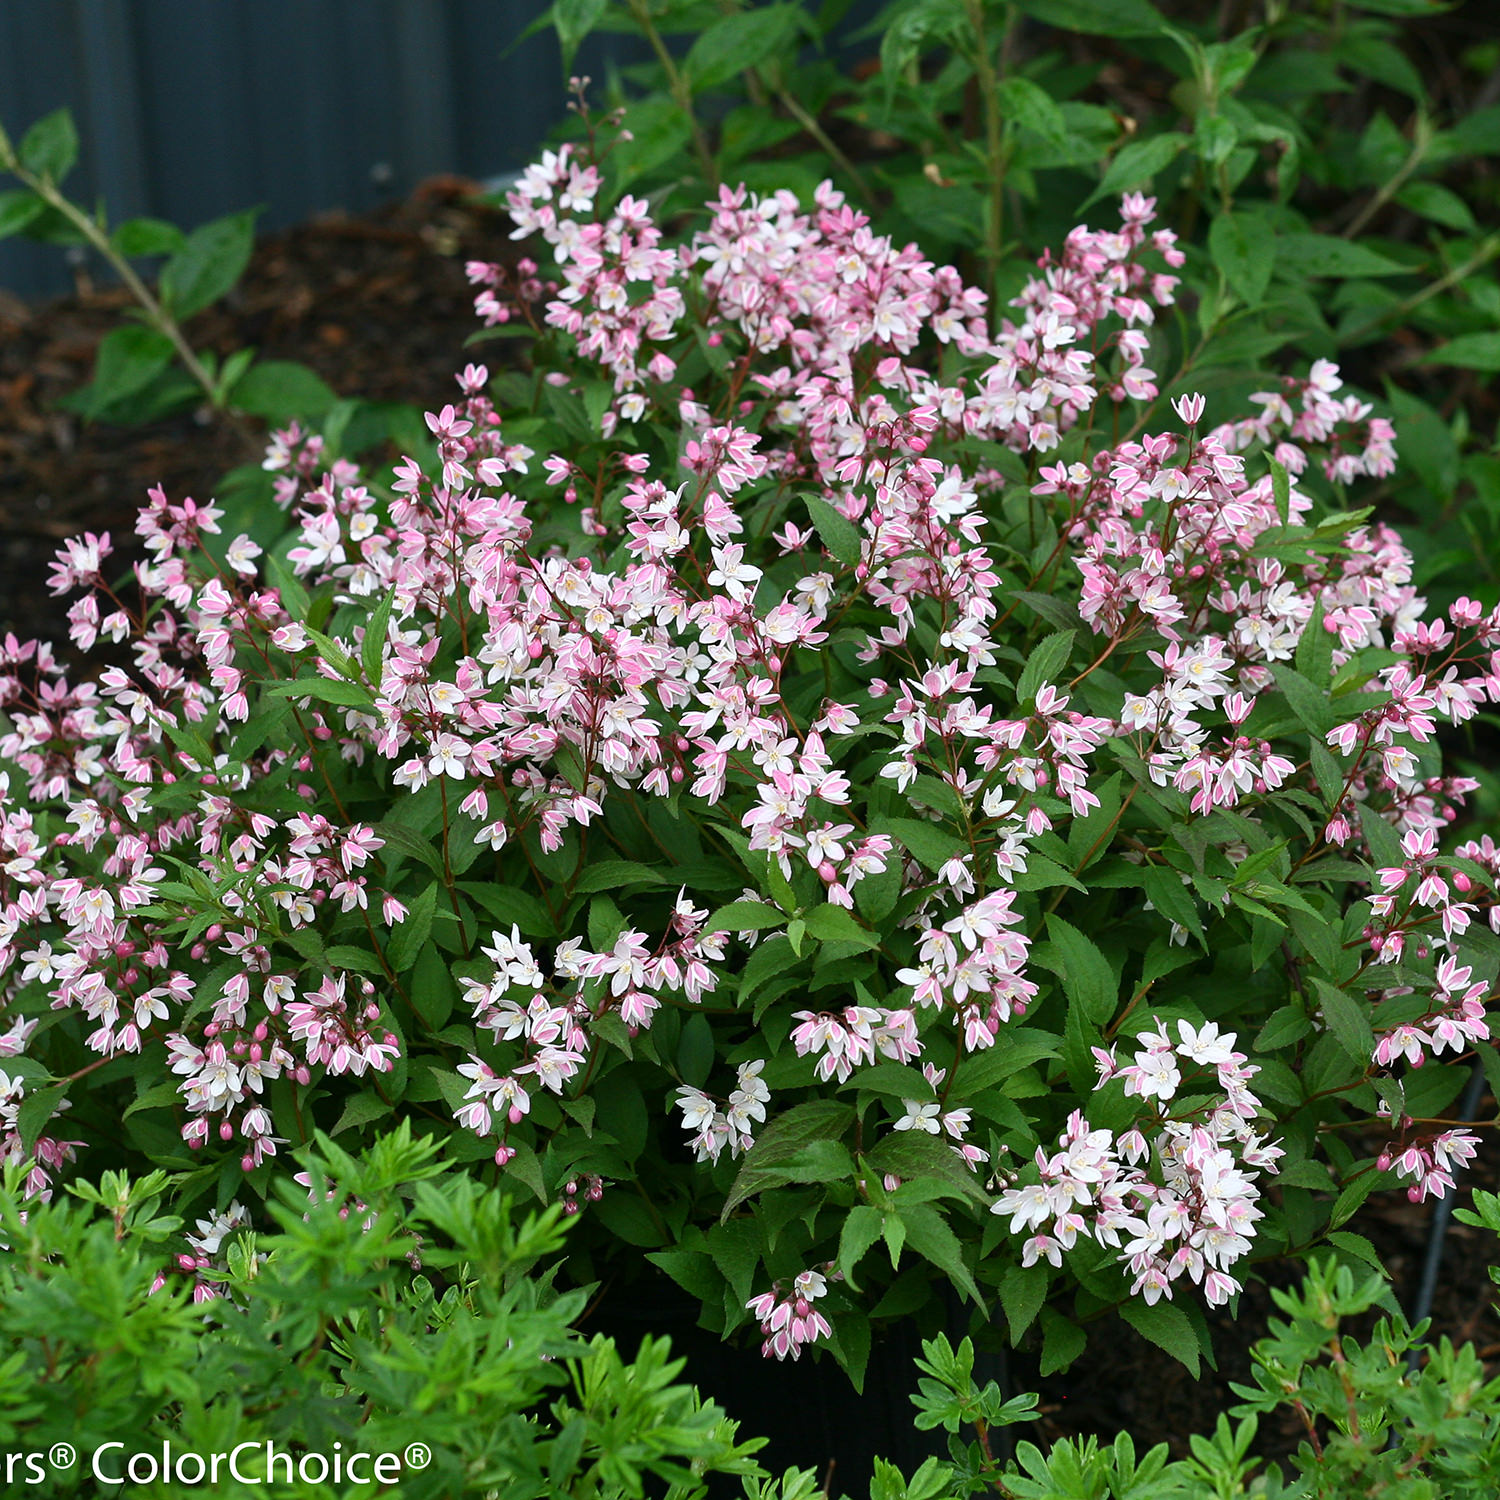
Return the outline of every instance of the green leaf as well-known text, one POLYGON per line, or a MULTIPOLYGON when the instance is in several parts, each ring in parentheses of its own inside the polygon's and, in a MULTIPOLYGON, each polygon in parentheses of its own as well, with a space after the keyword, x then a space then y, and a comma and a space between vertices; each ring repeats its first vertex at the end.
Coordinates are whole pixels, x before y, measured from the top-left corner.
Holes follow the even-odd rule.
POLYGON ((617 145, 610 159, 616 175, 615 187, 622 190, 637 177, 682 154, 689 143, 690 124, 687 116, 674 99, 665 94, 647 97, 631 104, 629 122, 632 139, 617 145))
POLYGON ((961 1242, 938 1210, 930 1204, 901 1208, 900 1216, 906 1230, 906 1242, 911 1248, 945 1273, 951 1282, 982 1308, 985 1304, 984 1297, 963 1258, 961 1242))
POLYGON ((395 600, 395 587, 388 591, 372 613, 366 625, 361 647, 361 665, 367 678, 373 687, 378 690, 381 679, 383 658, 388 636, 389 622, 395 600))
POLYGON ((713 913, 703 931, 704 936, 727 931, 731 932, 759 930, 780 926, 787 920, 785 913, 768 903, 748 900, 732 902, 713 913))
POLYGON ((859 1204, 851 1209, 845 1219, 841 1230, 837 1262, 852 1290, 859 1291, 852 1272, 865 1254, 881 1237, 884 1217, 881 1211, 869 1205, 859 1204))
POLYGON ((70 1083, 64 1081, 36 1089, 26 1093, 17 1109, 15 1129, 20 1138, 21 1156, 23 1162, 29 1160, 36 1144, 67 1092, 70 1083))
POLYGON ((347 1102, 337 1122, 329 1133, 333 1136, 368 1123, 392 1112, 393 1105, 372 1091, 354 1095, 347 1102))
POLYGON ((369 711, 373 710, 374 703, 369 690, 362 685, 340 678, 334 679, 313 674, 263 685, 263 690, 271 696, 297 699, 308 698, 323 702, 360 708, 369 711))
POLYGON ((1273 663, 1272 670, 1278 688, 1286 697, 1296 718, 1309 733, 1321 740, 1337 721, 1339 715, 1326 690, 1320 688, 1285 663, 1273 663))
POLYGON ((618 907, 608 895, 599 894, 589 903, 588 922, 588 932, 589 942, 595 950, 601 952, 610 949, 628 924, 618 907))
POLYGON ((1012 1345, 1019 1347, 1022 1336, 1035 1319, 1045 1299, 1050 1278, 1047 1269, 1039 1264, 1027 1267, 1012 1264, 1006 1273, 999 1287, 1001 1304, 1007 1319, 1012 1345))
POLYGON ((253 246, 254 222, 260 210, 254 209, 229 215, 201 226, 188 236, 182 248, 163 268, 160 286, 162 297, 176 317, 184 319, 208 306, 226 294, 239 279, 248 263, 253 246))
POLYGON ((93 378, 85 392, 89 416, 96 416, 115 403, 137 393, 158 376, 172 361, 174 353, 173 345, 166 335, 140 324, 127 324, 111 331, 100 343, 93 378))
POLYGON ((1315 975, 1313 981, 1318 994, 1321 1010, 1329 1029, 1346 1055, 1356 1064, 1362 1073, 1371 1065, 1375 1042, 1367 1004, 1315 975))
POLYGON ((861 926, 846 909, 832 904, 823 904, 812 908, 803 914, 806 931, 822 941, 856 943, 865 948, 879 948, 881 940, 878 935, 861 926))
POLYGON ((77 160, 79 140, 70 110, 64 107, 50 113, 34 123, 26 132, 20 143, 18 153, 22 165, 33 174, 50 179, 55 185, 65 177, 77 160))
POLYGON ((1346 1222, 1359 1208, 1374 1191, 1386 1185, 1388 1175, 1372 1169, 1362 1171, 1343 1186, 1330 1213, 1330 1225, 1336 1227, 1346 1222))
POLYGON ((1083 1353, 1087 1340, 1084 1330, 1070 1319, 1051 1307, 1044 1307, 1041 1312, 1043 1343, 1039 1372, 1045 1377, 1066 1369, 1083 1353))
POLYGON ((683 1082, 692 1087, 700 1088, 707 1082, 715 1057, 715 1047, 712 1027, 707 1017, 699 1012, 687 1017, 682 1027, 677 1053, 677 1066, 683 1082))
POLYGON ((858 564, 862 550, 861 530, 826 501, 814 496, 804 496, 804 502, 819 536, 830 555, 847 568, 858 564))
POLYGON ((298 362, 274 360, 255 363, 234 385, 226 397, 227 404, 233 409, 264 418, 272 423, 284 423, 294 420, 315 424, 338 402, 338 396, 315 371, 298 362))
POLYGON ((1500 371, 1500 332, 1476 332, 1459 336, 1431 351, 1422 358, 1424 363, 1471 369, 1487 372, 1500 371))
POLYGON ((920 819, 890 818, 879 820, 878 832, 889 835, 897 839, 917 861, 935 873, 965 847, 957 835, 943 825, 920 819))
POLYGON ((951 1099, 963 1103, 992 1088, 1022 1069, 1036 1062, 1056 1057, 1060 1039, 1053 1033, 1027 1027, 1023 1029, 1012 1026, 1005 1030, 1003 1043, 966 1057, 959 1065, 953 1081, 951 1099))
POLYGON ((1325 614, 1321 597, 1315 599, 1313 611, 1299 637, 1295 652, 1294 661, 1296 670, 1315 687, 1328 682, 1332 672, 1333 633, 1325 627, 1325 614))
POLYGON ((334 968, 372 975, 381 975, 385 972, 375 954, 367 948, 351 944, 338 944, 327 947, 324 956, 327 964, 334 968))
POLYGON ((551 13, 551 18, 559 39, 563 71, 565 75, 571 72, 574 57, 580 43, 597 25, 606 11, 608 0, 556 0, 551 13))
POLYGON ((586 867, 572 887, 574 895, 603 890, 620 889, 628 885, 660 885, 670 883, 669 878, 651 867, 634 861, 620 860, 604 860, 586 867))
POLYGON ((169 1079, 157 1083, 146 1089, 124 1110, 122 1118, 127 1118, 138 1111, 182 1103, 177 1080, 169 1079))
MULTIPOLYGON (((528 937, 545 938, 557 935, 557 929, 543 902, 532 893, 510 886, 487 882, 460 881, 457 889, 473 898, 496 922, 515 926, 528 937)), ((433 862, 428 866, 442 876, 441 856, 427 845, 427 857, 433 862)), ((376 824, 376 831, 388 838, 391 823, 376 824)), ((410 831, 401 829, 403 835, 410 831)))
POLYGON ((1278 236, 1276 242, 1277 268, 1295 283, 1310 277, 1362 278, 1409 274, 1411 269, 1363 245, 1334 236, 1314 233, 1286 233, 1278 236))
POLYGON ((892 1131, 881 1139, 865 1156, 864 1160, 871 1169, 882 1174, 891 1174, 903 1179, 903 1187, 919 1182, 929 1185, 938 1184, 940 1196, 955 1196, 973 1202, 981 1193, 978 1180, 952 1149, 948 1141, 920 1131, 892 1131))
POLYGON ((1261 1029, 1255 1040, 1256 1053, 1277 1051, 1298 1041, 1312 1029, 1307 1017, 1298 1005, 1288 1004, 1275 1010, 1261 1029))
POLYGON ((1174 1303, 1163 1301, 1148 1305, 1135 1299, 1127 1299, 1120 1309, 1122 1317, 1143 1336, 1161 1348, 1185 1366, 1194 1380, 1200 1378, 1200 1344, 1186 1313, 1174 1303))
POLYGON ((1115 155, 1099 184, 1082 206, 1086 208, 1101 198, 1118 195, 1146 183, 1170 165, 1189 143, 1189 136, 1178 132, 1166 132, 1147 139, 1128 143, 1115 155))
POLYGON ((1141 869, 1141 884, 1154 909, 1164 917, 1196 936, 1200 941, 1204 941, 1204 931, 1197 905, 1190 891, 1175 868, 1161 865, 1151 865, 1141 869))
POLYGON ((439 887, 435 881, 426 887, 408 907, 407 916, 396 928, 386 949, 386 958, 393 971, 399 974, 413 966, 430 935, 439 887))
POLYGON ((1061 143, 1068 138, 1067 123, 1060 108, 1048 93, 1027 78, 1013 74, 1002 79, 995 90, 995 96, 1000 114, 1007 123, 1021 126, 1055 143, 1061 143))
POLYGON ((790 41, 800 8, 792 5, 771 5, 758 7, 721 17, 700 31, 682 67, 694 88, 712 88, 760 64, 790 41))
POLYGON ((1055 29, 1118 37, 1149 36, 1161 35, 1167 28, 1167 22, 1160 12, 1146 0, 1018 0, 1018 9, 1055 29))
POLYGON ((176 225, 164 220, 147 217, 137 217, 121 223, 111 234, 111 245, 120 254, 131 258, 143 256, 172 255, 183 249, 187 238, 176 225))
POLYGON ((428 941, 423 945, 407 988, 413 1009, 432 1032, 438 1032, 448 1023, 456 998, 456 990, 448 964, 432 942, 428 941))
POLYGON ((30 190, 22 188, 0 193, 0 239, 18 233, 41 214, 46 206, 43 200, 30 190))
POLYGON ((1349 1256, 1380 1273, 1383 1278, 1389 1279, 1389 1274, 1383 1261, 1373 1245, 1365 1236, 1346 1231, 1334 1231, 1327 1235, 1328 1242, 1349 1256))
POLYGON ((1078 1005, 1087 1019, 1101 1026, 1113 1014, 1118 996, 1118 985, 1111 967, 1095 943, 1072 925, 1055 915, 1049 915, 1046 922, 1052 952, 1035 951, 1036 961, 1058 973, 1069 1003, 1078 1005))
POLYGON ((1034 703, 1037 693, 1042 686, 1055 683, 1070 655, 1075 637, 1073 630, 1064 630, 1045 637, 1031 652, 1016 685, 1016 700, 1023 708, 1034 703))
POLYGON ((1194 135, 1195 147, 1201 160, 1211 166, 1218 166, 1228 158, 1239 141, 1239 132, 1232 120, 1221 114, 1199 113, 1195 124, 1194 135))
POLYGON ((857 1088, 898 1098, 920 1100, 930 1100, 935 1097, 932 1084, 920 1070, 912 1066, 891 1061, 886 1061, 859 1069, 843 1087, 857 1088))
POLYGON ((723 1208, 721 1218, 727 1220, 734 1208, 764 1185, 766 1169, 783 1166, 815 1142, 836 1143, 854 1119, 854 1109, 849 1105, 836 1100, 816 1099, 793 1107, 769 1121, 759 1134, 754 1145, 745 1157, 723 1208))
POLYGON ((1410 468, 1431 499, 1446 502, 1452 500, 1460 478, 1460 450, 1452 424, 1435 408, 1387 379, 1384 392, 1400 435, 1400 457, 1402 466, 1410 468))
MULTIPOLYGON (((1209 247, 1215 266, 1223 275, 1227 284, 1247 307, 1258 307, 1265 296, 1275 263, 1276 237, 1262 216, 1224 212, 1215 217, 1209 229, 1209 247)), ((1288 520, 1283 513, 1283 525, 1288 520)))
POLYGON ((1395 201, 1402 207, 1422 217, 1461 233, 1475 233, 1478 227, 1471 209, 1458 194, 1436 183, 1422 181, 1409 183, 1396 194, 1395 201))

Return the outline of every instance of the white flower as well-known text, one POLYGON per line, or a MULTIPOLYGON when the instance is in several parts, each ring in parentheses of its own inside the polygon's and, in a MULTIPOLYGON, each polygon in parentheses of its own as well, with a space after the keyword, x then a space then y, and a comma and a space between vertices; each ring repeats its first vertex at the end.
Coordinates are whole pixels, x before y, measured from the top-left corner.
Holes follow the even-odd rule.
POLYGON ((937 1136, 941 1129, 941 1124, 939 1119, 940 1107, 936 1102, 922 1102, 911 1100, 902 1100, 906 1112, 903 1118, 896 1122, 894 1128, 899 1131, 918 1130, 937 1136))

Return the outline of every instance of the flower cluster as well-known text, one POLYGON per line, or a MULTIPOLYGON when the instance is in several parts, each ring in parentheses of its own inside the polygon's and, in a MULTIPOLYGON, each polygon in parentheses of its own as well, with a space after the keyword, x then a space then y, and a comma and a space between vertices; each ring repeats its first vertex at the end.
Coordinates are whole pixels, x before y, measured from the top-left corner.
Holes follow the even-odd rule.
POLYGON ((689 1085, 677 1089, 677 1104, 682 1113, 682 1126, 693 1135, 690 1144, 698 1161, 717 1161, 726 1145, 733 1159, 754 1145, 753 1128, 767 1118, 765 1108, 772 1096, 761 1078, 764 1060, 754 1060, 738 1066, 736 1086, 723 1109, 706 1093, 689 1085))
MULTIPOLYGON (((1371 1028, 1351 1086, 1487 1042, 1481 958, 1464 948, 1471 926, 1500 930, 1492 889, 1500 861, 1490 844, 1444 857, 1437 847, 1474 781, 1440 773, 1433 736, 1500 698, 1500 614, 1464 600, 1431 616, 1412 582, 1412 556, 1387 526, 1320 519, 1318 486, 1383 473, 1393 461, 1390 430, 1322 363, 1243 420, 1205 431, 1203 396, 1182 396, 1155 426, 1152 332, 1183 256, 1132 195, 1120 227, 1075 230, 1007 308, 896 243, 825 185, 803 201, 726 187, 679 241, 571 147, 528 171, 511 198, 519 235, 540 234, 559 270, 552 284, 524 261, 513 276, 476 264, 486 322, 531 318, 550 340, 536 413, 501 418, 482 365, 427 419, 432 451, 404 457, 387 484, 296 428, 276 435, 266 455, 290 536, 224 537, 217 507, 152 492, 136 526, 148 555, 122 604, 101 572, 111 543, 85 536, 59 554, 55 586, 82 593, 70 616, 73 644, 128 646, 128 663, 75 682, 46 645, 0 643, 0 1143, 22 1154, 17 1102, 35 1074, 73 1080, 109 1062, 198 1150, 223 1145, 248 1175, 305 1137, 311 1112, 349 1108, 355 1124, 408 1105, 448 1118, 471 1151, 603 1224, 625 1223, 604 1180, 619 1181, 656 1115, 689 1131, 693 1167, 716 1191, 786 1108, 821 1100, 837 1132, 870 1078, 904 1110, 876 1148, 953 1171, 949 1147, 973 1173, 1024 1139, 1038 1178, 1001 1192, 1019 1260, 1056 1267, 1084 1239, 1117 1251, 1147 1303, 1186 1277, 1222 1303, 1262 1204, 1256 1174, 1278 1160, 1258 1124, 1257 1066, 1218 1028, 1212 983, 1173 976, 1224 936, 1257 957, 1295 941, 1292 1014, 1277 1021, 1319 1064, 1371 1028), (1118 1035, 1117 990, 1142 975, 1136 998, 1161 984, 1123 1063, 1097 1047, 1103 1077, 1145 1113, 1122 1134, 1089 1122, 1087 1046, 1118 1035), (1323 942, 1350 900, 1336 892, 1355 859, 1377 869, 1363 940, 1323 942), (1095 409, 1153 402, 1107 444, 1095 409), (986 1082, 1031 1042, 1025 1090, 986 1082), (736 1067, 726 1100, 684 1082, 736 1067), (1090 903, 1134 893, 1095 933, 1090 903)), ((751 1303, 771 1353, 792 1355, 827 1332, 817 1272, 751 1303)), ((1391 1167, 1436 1192, 1469 1146, 1403 1120, 1391 1167)), ((42 1182, 69 1152, 45 1130, 30 1155, 42 1182)))
POLYGON ((812 1345, 817 1339, 831 1337, 831 1329, 825 1317, 812 1304, 827 1293, 827 1280, 823 1273, 807 1269, 793 1278, 790 1290, 783 1292, 779 1284, 770 1292, 760 1294, 749 1301, 745 1306, 759 1322, 764 1340, 763 1353, 766 1357, 799 1359, 803 1346, 812 1345))
POLYGON ((1275 1170, 1282 1151, 1251 1128, 1262 1107, 1247 1085, 1259 1070, 1234 1048, 1235 1036, 1209 1023, 1196 1028, 1183 1020, 1174 1041, 1163 1025, 1138 1035, 1132 1061, 1120 1064, 1114 1048, 1095 1050, 1101 1086, 1122 1079, 1126 1096, 1159 1102, 1160 1113, 1122 1133, 1093 1128, 1081 1112, 1072 1113, 1055 1152, 1035 1151, 1036 1183, 1008 1187, 992 1206, 993 1213, 1010 1216, 1011 1233, 1033 1231, 1024 1244, 1023 1265, 1045 1258, 1057 1267, 1081 1237, 1118 1250, 1135 1279, 1130 1289, 1148 1304, 1173 1295, 1173 1283, 1186 1274, 1212 1306, 1226 1303, 1241 1287, 1227 1269, 1249 1251, 1255 1223, 1262 1217, 1255 1169, 1275 1170), (1221 1094, 1185 1113, 1170 1115, 1165 1109, 1196 1073, 1211 1073, 1221 1094))

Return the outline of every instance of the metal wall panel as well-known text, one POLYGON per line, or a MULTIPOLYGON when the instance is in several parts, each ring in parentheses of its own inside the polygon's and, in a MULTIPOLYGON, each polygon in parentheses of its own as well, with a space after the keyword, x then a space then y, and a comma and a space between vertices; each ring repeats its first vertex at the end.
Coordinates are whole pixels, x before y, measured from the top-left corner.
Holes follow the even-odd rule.
MULTIPOLYGON (((12 134, 63 103, 73 108, 84 147, 67 189, 80 202, 102 194, 112 221, 147 212, 188 227, 237 209, 264 204, 261 228, 276 228, 337 207, 356 213, 411 190, 426 175, 450 171, 482 179, 523 166, 565 109, 564 83, 555 39, 549 30, 515 45, 519 33, 546 8, 542 0, 0 0, 0 120, 12 134)), ((63 251, 13 238, 0 242, 0 286, 25 297, 66 290, 70 275, 63 251)), ((609 60, 636 57, 634 41, 599 35, 586 41, 574 68, 602 79, 609 60)))

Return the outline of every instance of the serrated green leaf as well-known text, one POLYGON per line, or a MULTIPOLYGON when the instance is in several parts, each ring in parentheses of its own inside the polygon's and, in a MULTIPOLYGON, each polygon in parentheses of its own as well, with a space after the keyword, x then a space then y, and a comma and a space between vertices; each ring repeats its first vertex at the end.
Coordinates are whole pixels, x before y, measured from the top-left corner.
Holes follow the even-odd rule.
POLYGON ((838 1265, 851 1289, 859 1290, 852 1272, 867 1251, 881 1238, 884 1216, 879 1209, 859 1203, 853 1207, 845 1218, 841 1231, 837 1260, 838 1265))
POLYGON ((1053 914, 1047 916, 1047 929, 1052 951, 1045 956, 1039 950, 1034 959, 1058 974, 1069 1003, 1080 1007, 1084 1016, 1096 1025, 1101 1025, 1112 1016, 1118 997, 1118 987, 1113 970, 1095 943, 1068 922, 1053 914))
POLYGON ((26 132, 19 145, 18 154, 22 166, 35 175, 50 179, 54 184, 61 182, 77 161, 79 138, 69 109, 64 107, 53 111, 35 122, 26 132))
POLYGON ((1121 1316, 1142 1335, 1184 1365, 1194 1380, 1200 1378, 1200 1344, 1186 1313, 1174 1303, 1163 1301, 1148 1305, 1135 1299, 1127 1299, 1120 1309, 1121 1316))
POLYGON ((1111 161, 1099 184, 1082 205, 1085 209, 1101 198, 1116 196, 1147 183, 1175 160, 1189 143, 1190 138, 1181 132, 1166 132, 1140 141, 1133 141, 1123 146, 1111 161))
POLYGON ((409 905, 406 917, 395 929, 386 950, 386 957, 394 973, 401 974, 414 965, 431 932, 439 888, 439 884, 435 882, 426 887, 409 905))
POLYGON ((338 401, 338 395, 314 370, 296 361, 268 360, 253 364, 228 391, 225 403, 233 409, 263 418, 275 425, 294 421, 317 424, 338 401))
POLYGON ((392 1104, 372 1091, 356 1094, 348 1100, 337 1122, 329 1133, 334 1137, 347 1130, 354 1129, 392 1113, 392 1104))
POLYGON ((22 188, 0 193, 0 239, 18 233, 42 214, 46 206, 43 200, 30 190, 22 188))
POLYGON ((806 931, 823 942, 857 943, 866 949, 880 948, 880 937, 865 928, 844 908, 829 903, 810 908, 802 916, 806 931))
POLYGON ((1085 1331, 1071 1320, 1053 1308, 1045 1307, 1041 1310, 1043 1337, 1040 1372, 1044 1378, 1068 1368, 1084 1351, 1087 1341, 1085 1331))
POLYGON ((1312 979, 1318 995, 1322 1015, 1341 1049, 1357 1066, 1362 1074, 1371 1064, 1375 1042, 1367 1003, 1318 977, 1312 979))
POLYGON ((1023 708, 1033 703, 1040 688, 1046 684, 1055 684, 1070 655, 1075 637, 1073 630, 1065 630, 1047 636, 1031 651, 1016 685, 1016 702, 1023 708))
POLYGON ((730 903, 714 912, 703 930, 705 936, 720 932, 756 931, 783 925, 787 920, 786 913, 766 902, 743 900, 730 903))
POLYGON ((160 283, 162 298, 176 318, 185 319, 223 297, 238 281, 248 263, 253 246, 254 224, 259 208, 228 215, 199 227, 188 235, 183 246, 164 267, 160 283))
POLYGON ((846 567, 857 566, 862 554, 862 535, 858 526, 839 513, 833 506, 823 499, 810 495, 804 497, 804 502, 818 534, 829 554, 846 567))
POLYGON ((1294 280, 1323 277, 1364 278, 1409 274, 1411 269, 1363 245, 1333 235, 1293 232, 1278 235, 1276 242, 1276 269, 1294 280))
POLYGON ((1262 216, 1243 213, 1224 212, 1215 217, 1209 229, 1209 247, 1214 263, 1231 289, 1247 307, 1258 307, 1265 296, 1275 263, 1275 236, 1262 216))
POLYGON ((695 89, 713 88, 760 64, 791 41, 800 10, 793 5, 762 5, 718 18, 703 28, 694 41, 683 64, 683 71, 695 89))

